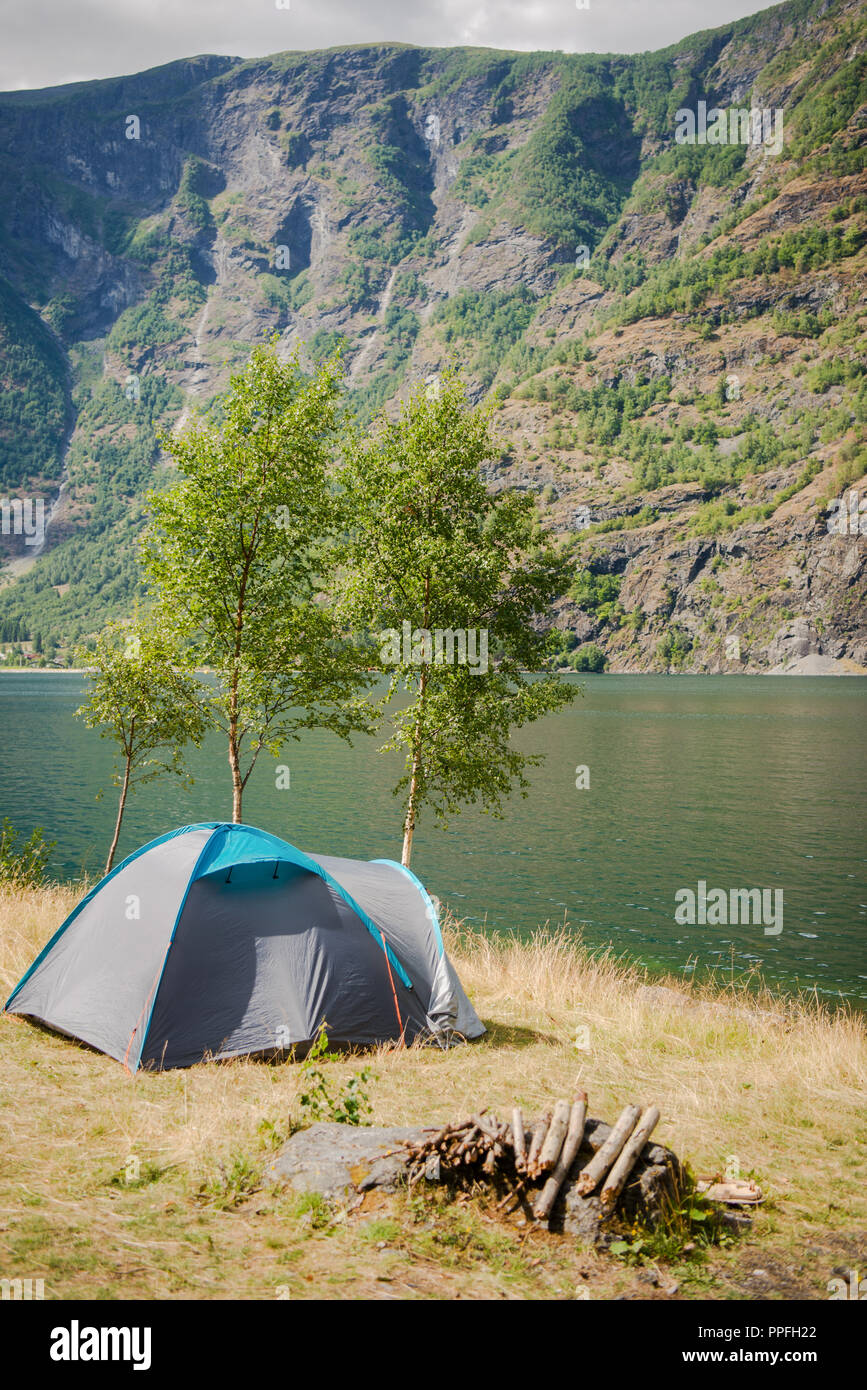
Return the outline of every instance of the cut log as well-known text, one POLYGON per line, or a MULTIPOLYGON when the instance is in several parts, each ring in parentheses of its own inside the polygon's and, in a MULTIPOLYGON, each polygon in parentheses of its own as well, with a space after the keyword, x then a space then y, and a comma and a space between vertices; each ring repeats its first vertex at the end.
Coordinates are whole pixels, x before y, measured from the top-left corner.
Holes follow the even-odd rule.
POLYGON ((568 1129, 570 1117, 570 1104, 565 1100, 558 1100, 555 1105, 553 1116, 535 1166, 534 1175, 538 1176, 549 1172, 555 1167, 568 1129))
POLYGON ((655 1106, 650 1106, 642 1112, 640 1120, 623 1148, 604 1185, 600 1195, 603 1207, 612 1208, 616 1202, 645 1144, 660 1118, 660 1110, 655 1106))
POLYGON ((526 1150, 524 1124, 521 1108, 515 1107, 512 1113, 512 1125, 511 1125, 516 1168, 519 1173, 525 1171, 526 1161, 526 1150))
POLYGON ((537 1220, 547 1219, 553 1209, 558 1194, 570 1171, 580 1148, 584 1131, 587 1108, 587 1093, 579 1092, 571 1107, 567 1132, 556 1167, 546 1183, 534 1207, 534 1214, 537 1220))
POLYGON ((457 1155, 463 1155, 470 1147, 473 1143, 478 1132, 478 1127, 474 1124, 458 1146, 456 1151, 457 1155))
POLYGON ((537 1161, 552 1118, 549 1113, 536 1122, 533 1128, 531 1141, 527 1161, 527 1171, 530 1176, 534 1174, 537 1161))
POLYGON ((578 1196, 587 1196, 592 1192, 600 1180, 605 1177, 617 1158, 635 1127, 641 1113, 639 1107, 630 1105, 625 1107, 607 1139, 579 1175, 576 1181, 575 1190, 578 1196))
POLYGON ((468 1120, 461 1123, 453 1123, 446 1127, 442 1132, 443 1136, 447 1138, 465 1134, 472 1126, 472 1121, 468 1120))
POLYGON ((441 1181, 441 1162, 438 1154, 432 1154, 426 1159, 424 1167, 424 1173, 425 1177, 428 1181, 435 1182, 441 1181))
POLYGON ((500 1126, 495 1117, 485 1119, 478 1115, 472 1117, 475 1126, 485 1135, 492 1140, 496 1140, 499 1135, 500 1126))

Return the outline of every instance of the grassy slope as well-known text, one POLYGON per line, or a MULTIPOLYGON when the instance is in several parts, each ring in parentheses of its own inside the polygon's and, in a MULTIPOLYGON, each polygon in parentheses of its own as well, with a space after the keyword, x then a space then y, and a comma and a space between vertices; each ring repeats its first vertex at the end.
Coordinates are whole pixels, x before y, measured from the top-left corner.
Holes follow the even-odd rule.
MULTIPOLYGON (((648 1271, 494 1214, 490 1201, 372 1196, 350 1217, 289 1194, 258 1188, 256 1176, 281 1138, 301 1119, 298 1067, 245 1061, 131 1078, 113 1061, 3 1015, 0 1031, 0 1275, 46 1279, 46 1297, 224 1298, 315 1297, 574 1297, 581 1288, 592 1298, 667 1296, 648 1281, 648 1271), (140 1182, 124 1183, 123 1167, 131 1153, 141 1160, 140 1182)), ((863 1267, 867 1229, 863 1108, 867 1045, 862 1020, 799 1003, 757 999, 736 986, 684 992, 685 1008, 640 996, 641 974, 610 959, 592 960, 567 938, 542 934, 532 945, 451 933, 449 951, 490 1033, 482 1042, 445 1053, 420 1047, 329 1063, 335 1089, 362 1065, 370 1066, 375 1123, 443 1122, 486 1102, 494 1108, 521 1103, 529 1116, 580 1080, 590 1094, 590 1113, 610 1119, 627 1100, 656 1100, 663 1113, 657 1137, 680 1153, 700 1176, 721 1170, 732 1153, 769 1196, 749 1235, 729 1245, 685 1254, 676 1241, 651 1247, 649 1264, 685 1298, 825 1298, 833 1266, 863 1267), (577 1053, 573 1043, 579 1025, 590 1025, 590 1051, 577 1053)), ((0 988, 7 992, 77 898, 73 887, 22 893, 0 890, 0 988)))

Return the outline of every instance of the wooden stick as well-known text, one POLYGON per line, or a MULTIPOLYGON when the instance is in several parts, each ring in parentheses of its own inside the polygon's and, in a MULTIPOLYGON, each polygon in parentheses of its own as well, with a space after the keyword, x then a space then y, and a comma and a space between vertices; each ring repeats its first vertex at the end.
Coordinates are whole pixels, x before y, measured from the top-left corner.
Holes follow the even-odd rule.
POLYGON ((456 1153, 458 1155, 464 1154, 470 1147, 477 1132, 478 1126, 474 1124, 458 1146, 456 1153))
POLYGON ((443 1139, 466 1132, 472 1125, 472 1121, 468 1120, 460 1123, 452 1123, 442 1128, 427 1127, 421 1132, 432 1135, 434 1142, 438 1139, 443 1139))
POLYGON ((555 1105, 553 1116, 535 1166, 535 1175, 541 1175, 551 1171, 557 1163, 569 1125, 570 1115, 570 1104, 565 1100, 558 1100, 555 1105))
POLYGON ((497 1205, 495 1210, 502 1210, 510 1201, 516 1197, 520 1197, 520 1195, 527 1182, 527 1178, 523 1177, 514 1188, 509 1191, 506 1195, 497 1205))
POLYGON ((534 1207, 534 1216, 538 1221, 549 1217, 561 1188, 569 1174, 580 1147, 584 1131, 587 1108, 587 1096, 582 1090, 577 1095, 571 1107, 567 1134, 555 1170, 548 1179, 534 1207))
POLYGON ((441 1161, 439 1155, 433 1154, 426 1159, 424 1170, 425 1177, 428 1181, 437 1182, 441 1181, 441 1161))
POLYGON ((660 1110, 653 1104, 644 1110, 637 1125, 628 1141, 623 1148, 606 1181, 601 1193, 601 1202, 604 1207, 613 1207, 645 1144, 660 1118, 660 1110))
POLYGON ((533 1129, 529 1153, 527 1159, 527 1171, 530 1176, 534 1174, 537 1161, 551 1121, 551 1115, 549 1113, 536 1122, 533 1129))
POLYGON ((490 1139, 497 1140, 499 1133, 499 1126, 494 1116, 486 1120, 475 1114, 472 1118, 473 1122, 478 1129, 490 1139))
POLYGON ((514 1107, 512 1114, 512 1125, 511 1125, 516 1168, 519 1173, 525 1171, 526 1163, 526 1143, 523 1116, 520 1107, 514 1107))
POLYGON ((582 1171, 576 1182, 577 1195, 585 1196, 591 1193, 601 1179, 605 1177, 635 1127, 641 1113, 639 1107, 631 1105, 625 1107, 607 1139, 582 1171))

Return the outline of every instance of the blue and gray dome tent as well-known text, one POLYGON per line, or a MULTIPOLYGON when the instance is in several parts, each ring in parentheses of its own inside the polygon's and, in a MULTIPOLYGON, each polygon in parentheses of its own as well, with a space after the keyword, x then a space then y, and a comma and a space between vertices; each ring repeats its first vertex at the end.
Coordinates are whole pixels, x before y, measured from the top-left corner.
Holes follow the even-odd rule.
POLYGON ((205 823, 180 828, 149 843, 124 860, 83 899, 45 947, 7 1000, 6 1011, 27 1016, 116 1058, 133 1071, 144 1066, 170 1068, 287 1048, 312 1041, 324 1021, 334 1043, 367 1044, 426 1036, 476 1038, 485 1032, 444 950, 435 906, 417 877, 390 860, 360 861, 306 854, 273 835, 243 824, 205 823))

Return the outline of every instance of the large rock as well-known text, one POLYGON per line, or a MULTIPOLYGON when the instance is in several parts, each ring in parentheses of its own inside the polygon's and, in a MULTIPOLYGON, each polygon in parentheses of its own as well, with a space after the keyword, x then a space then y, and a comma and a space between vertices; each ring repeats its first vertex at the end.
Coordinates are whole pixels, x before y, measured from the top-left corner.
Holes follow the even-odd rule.
POLYGON ((405 1152, 390 1153, 405 1140, 420 1140, 424 1134, 420 1128, 360 1126, 326 1122, 320 1122, 291 1135, 267 1171, 266 1178, 274 1182, 284 1181, 300 1192, 314 1191, 331 1198, 360 1193, 375 1187, 392 1192, 407 1168, 405 1152))

